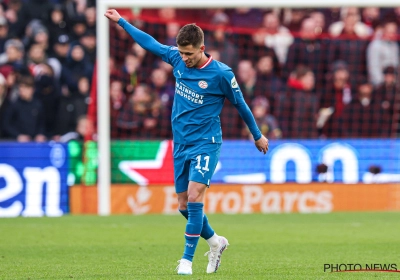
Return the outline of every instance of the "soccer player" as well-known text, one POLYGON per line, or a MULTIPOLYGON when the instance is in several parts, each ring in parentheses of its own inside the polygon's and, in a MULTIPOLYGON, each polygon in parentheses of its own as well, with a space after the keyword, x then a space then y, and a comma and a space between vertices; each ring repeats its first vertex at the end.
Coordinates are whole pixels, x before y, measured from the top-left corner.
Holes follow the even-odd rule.
POLYGON ((240 89, 231 68, 220 62, 215 60, 205 52, 204 35, 200 27, 194 24, 188 24, 181 28, 176 39, 177 47, 168 46, 161 44, 148 34, 136 28, 123 19, 116 10, 110 9, 104 14, 108 19, 119 24, 143 48, 159 56, 166 62, 173 66, 173 73, 176 79, 175 94, 171 119, 172 124, 174 147, 174 171, 175 187, 178 198, 179 210, 187 220, 184 252, 177 268, 179 275, 192 275, 192 261, 200 235, 209 245, 207 273, 216 272, 219 267, 222 254, 229 244, 227 239, 216 234, 210 225, 206 216, 203 212, 205 190, 209 187, 211 178, 217 165, 222 141, 222 136, 219 115, 226 97, 237 109, 253 135, 257 149, 265 154, 268 150, 268 140, 263 136, 258 128, 251 112, 244 100, 240 89))

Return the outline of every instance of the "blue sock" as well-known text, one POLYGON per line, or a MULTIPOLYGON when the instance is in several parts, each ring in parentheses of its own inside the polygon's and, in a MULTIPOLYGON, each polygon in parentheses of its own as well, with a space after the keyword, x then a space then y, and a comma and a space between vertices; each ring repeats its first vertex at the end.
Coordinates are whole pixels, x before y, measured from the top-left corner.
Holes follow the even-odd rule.
POLYGON ((187 260, 192 261, 198 242, 202 230, 203 222, 203 203, 188 202, 188 221, 186 226, 185 237, 185 248, 184 253, 182 258, 187 260))
MULTIPOLYGON (((200 236, 206 240, 210 238, 214 235, 215 232, 214 231, 210 225, 207 218, 206 214, 203 214, 203 225, 202 230, 200 236)), ((179 210, 182 215, 187 219, 188 219, 188 210, 179 210)))

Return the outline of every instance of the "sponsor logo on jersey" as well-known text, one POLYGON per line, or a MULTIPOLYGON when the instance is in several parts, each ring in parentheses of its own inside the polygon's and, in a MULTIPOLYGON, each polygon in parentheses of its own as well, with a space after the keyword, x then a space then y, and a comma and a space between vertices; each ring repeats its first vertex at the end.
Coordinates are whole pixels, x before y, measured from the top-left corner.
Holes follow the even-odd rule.
POLYGON ((203 104, 204 100, 203 101, 204 96, 197 93, 193 90, 182 83, 180 82, 176 82, 176 86, 175 91, 176 89, 176 94, 178 94, 183 97, 192 102, 198 104, 203 104))
POLYGON ((209 86, 208 85, 206 81, 201 80, 198 84, 200 88, 205 89, 209 86))
POLYGON ((238 84, 234 76, 231 80, 231 84, 232 88, 238 88, 238 84))

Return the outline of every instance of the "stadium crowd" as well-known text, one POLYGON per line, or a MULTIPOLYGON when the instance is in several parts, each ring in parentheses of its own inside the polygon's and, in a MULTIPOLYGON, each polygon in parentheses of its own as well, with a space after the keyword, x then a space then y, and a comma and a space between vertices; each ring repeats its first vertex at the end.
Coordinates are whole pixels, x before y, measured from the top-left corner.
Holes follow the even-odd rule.
MULTIPOLYGON (((122 9, 121 14, 139 28, 150 34, 163 44, 175 45, 175 38, 181 26, 195 21, 205 32, 206 52, 233 68, 245 98, 251 109, 262 132, 270 139, 282 138, 393 137, 398 133, 400 102, 398 89, 400 8, 350 8, 324 9, 232 9, 184 10, 171 8, 134 10, 122 9)), ((95 98, 96 88, 94 72, 96 59, 96 9, 94 0, 5 0, 0 2, 0 139, 13 139, 19 141, 36 141, 81 139, 95 132, 95 98)), ((110 24, 110 87, 111 135, 113 139, 151 139, 171 137, 170 118, 174 93, 174 79, 171 67, 160 59, 144 50, 118 25, 110 24)), ((220 116, 224 139, 250 138, 250 134, 233 106, 227 100, 220 116)))

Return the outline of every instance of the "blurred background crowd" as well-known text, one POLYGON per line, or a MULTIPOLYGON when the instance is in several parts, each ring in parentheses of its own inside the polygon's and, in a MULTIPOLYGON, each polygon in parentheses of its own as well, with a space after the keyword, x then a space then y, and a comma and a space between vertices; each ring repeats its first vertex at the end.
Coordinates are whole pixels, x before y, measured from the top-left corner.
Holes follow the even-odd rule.
MULTIPOLYGON (((194 21, 205 30, 206 51, 216 59, 232 67, 247 102, 251 109, 262 132, 269 138, 363 138, 398 137, 400 119, 399 64, 399 41, 400 8, 360 8, 349 7, 325 9, 172 9, 120 9, 121 14, 137 27, 152 35, 163 44, 175 45, 175 38, 181 26, 194 21)), ((93 74, 96 67, 96 8, 94 0, 2 0, 0 6, 0 139, 23 141, 66 141, 73 139, 93 138, 96 130, 96 78, 93 74)), ((171 67, 159 58, 144 50, 117 24, 110 23, 110 85, 111 133, 112 139, 162 139, 171 137, 170 118, 174 95, 174 79, 171 67)), ((224 139, 248 139, 250 134, 233 106, 227 100, 220 116, 224 139)))

